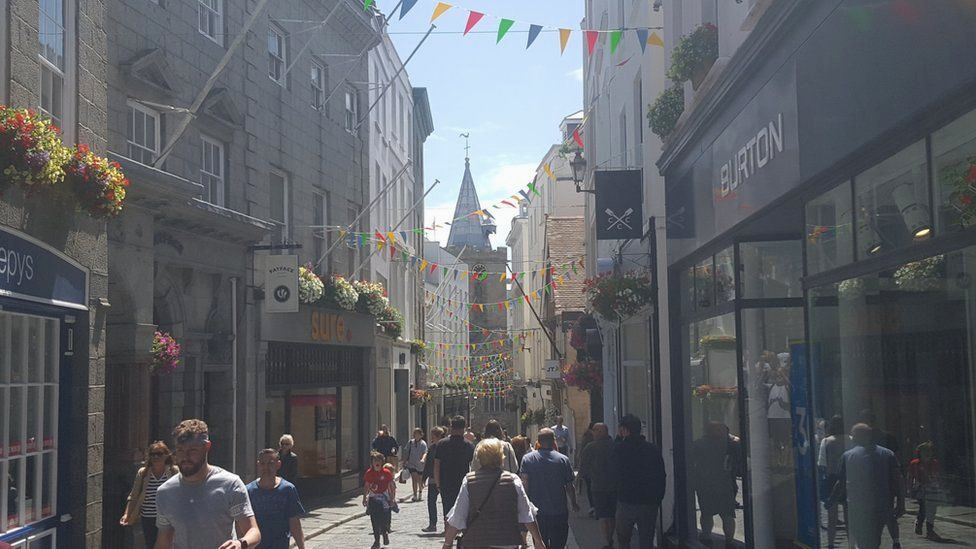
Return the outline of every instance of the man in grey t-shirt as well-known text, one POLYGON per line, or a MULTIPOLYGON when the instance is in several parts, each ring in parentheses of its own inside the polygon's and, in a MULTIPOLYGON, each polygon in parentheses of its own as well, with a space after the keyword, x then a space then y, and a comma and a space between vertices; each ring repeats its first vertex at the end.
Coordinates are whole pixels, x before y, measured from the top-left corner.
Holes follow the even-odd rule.
POLYGON ((173 431, 176 449, 175 457, 181 472, 160 486, 157 492, 157 524, 160 533, 154 549, 246 549, 255 547, 262 541, 245 485, 238 476, 208 463, 207 458, 211 446, 207 424, 200 420, 192 419, 181 422, 173 431), (238 539, 231 539, 235 529, 238 539))

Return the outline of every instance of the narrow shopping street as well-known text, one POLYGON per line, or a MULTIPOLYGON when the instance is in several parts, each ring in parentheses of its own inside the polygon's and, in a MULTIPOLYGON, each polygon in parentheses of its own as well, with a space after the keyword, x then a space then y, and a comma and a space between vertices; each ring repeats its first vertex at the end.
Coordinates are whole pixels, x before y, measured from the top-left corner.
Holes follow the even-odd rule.
MULTIPOLYGON (((341 549, 369 548, 372 542, 370 519, 364 513, 360 496, 355 496, 345 500, 336 500, 316 509, 310 509, 308 514, 302 521, 307 538, 306 545, 308 549, 341 549)), ((427 526, 427 500, 419 502, 404 502, 400 504, 400 512, 393 515, 392 531, 389 548, 394 549, 433 549, 441 547, 444 539, 440 532, 436 534, 422 532, 421 529, 427 526)), ((585 517, 585 512, 571 518, 571 535, 566 549, 580 549, 600 546, 597 521, 585 517)), ((443 532, 443 522, 439 527, 443 532)))

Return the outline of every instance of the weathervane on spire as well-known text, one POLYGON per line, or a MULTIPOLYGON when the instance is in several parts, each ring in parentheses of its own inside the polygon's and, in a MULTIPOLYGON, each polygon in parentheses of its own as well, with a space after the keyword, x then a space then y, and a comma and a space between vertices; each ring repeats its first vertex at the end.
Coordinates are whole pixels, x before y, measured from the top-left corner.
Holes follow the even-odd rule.
POLYGON ((465 138, 465 155, 466 161, 469 157, 469 148, 470 150, 469 141, 470 133, 461 133, 460 136, 461 137, 465 138))

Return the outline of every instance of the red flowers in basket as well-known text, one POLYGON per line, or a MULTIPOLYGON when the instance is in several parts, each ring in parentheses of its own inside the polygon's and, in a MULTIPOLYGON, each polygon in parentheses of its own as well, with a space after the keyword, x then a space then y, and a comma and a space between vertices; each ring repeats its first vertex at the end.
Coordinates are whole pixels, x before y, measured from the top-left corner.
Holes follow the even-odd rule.
POLYGON ((121 212, 129 181, 122 172, 119 164, 100 157, 91 152, 87 145, 80 144, 65 167, 65 179, 78 201, 78 207, 96 218, 112 218, 121 212))

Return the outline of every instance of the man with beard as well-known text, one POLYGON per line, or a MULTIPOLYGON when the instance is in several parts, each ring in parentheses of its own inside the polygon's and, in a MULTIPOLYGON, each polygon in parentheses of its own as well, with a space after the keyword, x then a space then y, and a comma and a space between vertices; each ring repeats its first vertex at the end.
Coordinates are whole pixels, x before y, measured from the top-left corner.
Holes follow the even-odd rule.
POLYGON ((190 419, 180 423, 172 432, 176 450, 174 456, 180 472, 161 485, 157 492, 157 522, 159 534, 155 549, 190 549, 195 548, 244 549, 256 547, 261 541, 261 535, 253 512, 245 485, 238 476, 208 463, 208 454, 211 447, 208 426, 202 420, 190 419), (231 539, 234 528, 238 539, 231 539))

